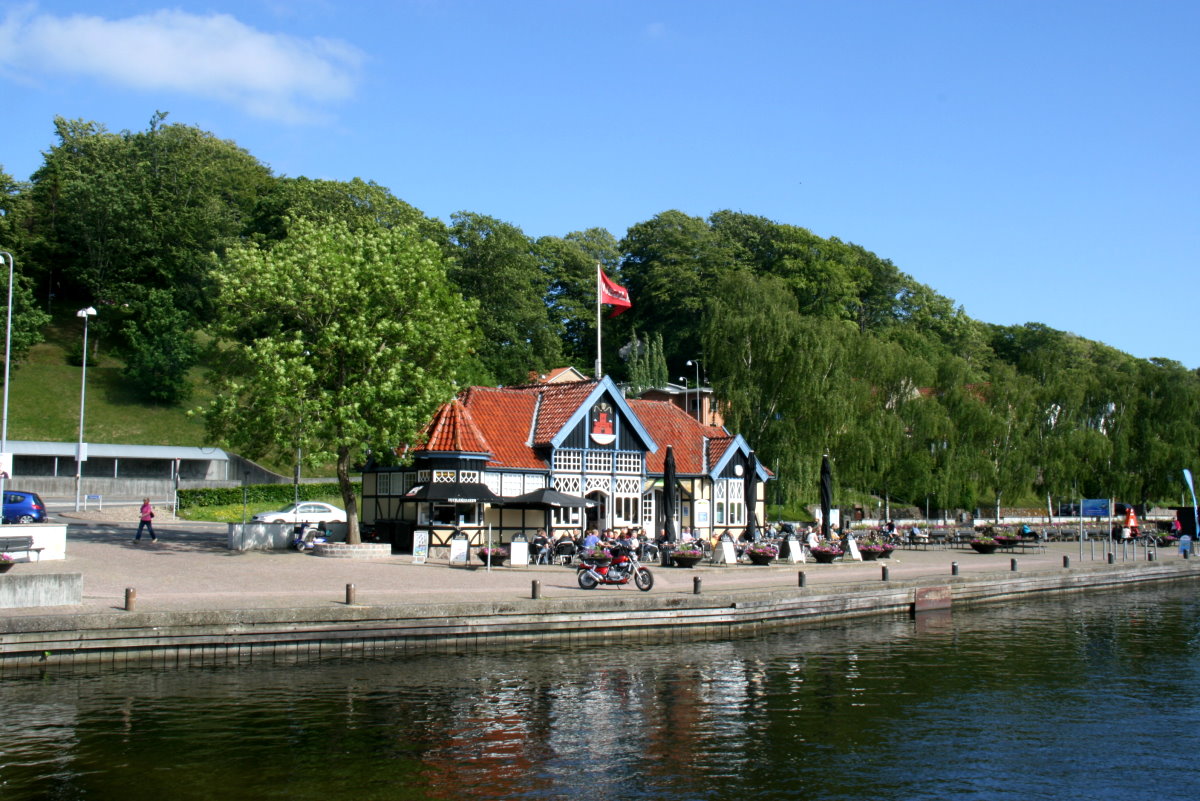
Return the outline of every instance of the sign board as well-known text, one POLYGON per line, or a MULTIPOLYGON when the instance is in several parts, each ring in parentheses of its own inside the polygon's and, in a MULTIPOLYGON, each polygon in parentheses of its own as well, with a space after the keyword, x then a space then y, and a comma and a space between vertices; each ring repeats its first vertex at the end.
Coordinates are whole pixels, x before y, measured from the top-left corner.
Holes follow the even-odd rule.
POLYGON ((510 544, 510 561, 513 566, 528 566, 529 562, 529 547, 524 534, 516 534, 510 544))
POLYGON ((1082 516, 1087 517, 1108 517, 1110 514, 1110 503, 1109 499, 1083 499, 1082 504, 1082 516))
POLYGON ((838 508, 832 508, 830 511, 830 516, 829 525, 831 531, 837 531, 841 526, 841 510, 838 508))
POLYGON ((859 550, 856 540, 853 536, 847 536, 846 541, 849 554, 854 561, 862 561, 861 553, 859 550))
POLYGON ((87 450, 88 446, 86 442, 77 443, 77 454, 76 459, 79 463, 88 460, 87 450))
POLYGON ((788 548, 788 554, 787 559, 790 564, 804 563, 806 561, 804 553, 804 546, 794 537, 788 537, 786 541, 788 548))
POLYGON ((468 565, 470 560, 469 551, 469 542, 467 536, 456 534, 451 538, 450 545, 450 552, 449 561, 451 565, 468 565))
POLYGON ((413 544, 413 564, 425 564, 428 553, 429 543, 429 530, 415 530, 413 544))
POLYGON ((709 525, 709 500, 697 500, 694 505, 695 507, 695 526, 705 527, 709 525))
POLYGON ((722 561, 726 564, 736 564, 737 560, 734 542, 725 535, 719 544, 722 557, 722 561))

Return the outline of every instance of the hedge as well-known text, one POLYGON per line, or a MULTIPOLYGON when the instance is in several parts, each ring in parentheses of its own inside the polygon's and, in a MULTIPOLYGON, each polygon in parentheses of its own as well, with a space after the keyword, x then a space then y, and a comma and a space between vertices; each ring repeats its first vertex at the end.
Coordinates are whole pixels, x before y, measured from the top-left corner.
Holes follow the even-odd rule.
MULTIPOLYGON (((296 484, 261 484, 239 487, 183 489, 178 491, 178 504, 180 509, 219 506, 237 505, 243 503, 243 490, 248 504, 265 503, 277 504, 281 507, 294 501, 296 494, 296 484)), ((340 497, 340 490, 336 481, 326 483, 303 483, 299 485, 299 497, 300 501, 327 498, 332 495, 340 497)), ((358 493, 361 489, 360 482, 352 482, 358 493)))

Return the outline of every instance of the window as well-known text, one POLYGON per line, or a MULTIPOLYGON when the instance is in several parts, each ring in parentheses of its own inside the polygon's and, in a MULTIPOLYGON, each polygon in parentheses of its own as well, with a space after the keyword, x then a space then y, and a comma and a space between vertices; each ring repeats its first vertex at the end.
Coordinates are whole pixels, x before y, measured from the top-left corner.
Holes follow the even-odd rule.
POLYGON ((640 475, 642 472, 642 454, 638 452, 623 451, 615 453, 615 472, 621 474, 635 474, 640 475))
POLYGON ((382 496, 391 494, 391 481, 392 475, 389 473, 376 473, 376 494, 382 496))
POLYGON ((640 522, 639 518, 640 506, 640 498, 636 496, 619 496, 614 499, 614 512, 615 524, 619 526, 624 525, 638 525, 640 522))
POLYGON ((408 472, 401 474, 401 490, 400 494, 406 494, 416 483, 417 474, 412 472, 408 472))
POLYGON ((553 458, 553 470, 556 472, 582 472, 583 459, 582 455, 582 451, 574 449, 561 449, 555 451, 553 458))
POLYGON ((432 473, 432 477, 433 483, 454 483, 456 479, 456 472, 453 470, 434 470, 432 473))
POLYGON ((594 473, 612 473, 612 453, 608 451, 586 451, 585 472, 594 473))
POLYGON ((479 483, 479 471, 460 471, 459 476, 459 480, 463 483, 479 483))
POLYGON ((514 497, 523 494, 524 488, 523 475, 515 473, 504 473, 502 481, 502 490, 501 495, 507 497, 514 497))
POLYGON ((576 507, 555 507, 552 511, 552 524, 556 527, 575 527, 577 528, 581 526, 581 510, 576 507))

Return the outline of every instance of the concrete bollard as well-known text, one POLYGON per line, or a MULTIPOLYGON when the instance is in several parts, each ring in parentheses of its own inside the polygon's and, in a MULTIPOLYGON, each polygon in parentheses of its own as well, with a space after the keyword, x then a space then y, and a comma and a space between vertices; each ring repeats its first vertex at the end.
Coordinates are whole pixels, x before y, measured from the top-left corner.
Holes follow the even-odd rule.
POLYGON ((125 588, 125 598, 124 611, 134 611, 136 603, 136 588, 125 588))
POLYGON ((540 599, 541 595, 541 582, 538 580, 533 580, 531 583, 531 598, 535 600, 540 599))
POLYGON ((1010 569, 1013 573, 1018 571, 1018 559, 1014 558, 1010 560, 1010 569))
POLYGON ((1183 558, 1186 559, 1190 558, 1190 549, 1183 551, 1183 558))
POLYGON ((952 576, 959 576, 959 564, 957 561, 953 561, 951 567, 951 572, 952 576))
POLYGON ((889 568, 886 566, 881 566, 881 581, 885 582, 889 581, 889 568))
POLYGON ((1146 557, 1147 557, 1146 561, 1150 562, 1154 562, 1156 559, 1156 555, 1154 551, 1147 550, 1146 557))
POLYGON ((346 605, 354 605, 356 602, 356 590, 355 585, 351 583, 346 585, 345 590, 345 601, 346 605))
POLYGON ((693 594, 697 595, 701 594, 702 581, 701 577, 693 577, 693 594))
POLYGON ((1108 552, 1107 557, 1107 564, 1115 564, 1115 553, 1111 552, 1108 552))
POLYGON ((1063 564, 1063 568, 1068 569, 1070 568, 1070 559, 1069 555, 1064 555, 1062 560, 1063 564))
POLYGON ((804 571, 798 571, 798 587, 806 587, 806 575, 804 571))

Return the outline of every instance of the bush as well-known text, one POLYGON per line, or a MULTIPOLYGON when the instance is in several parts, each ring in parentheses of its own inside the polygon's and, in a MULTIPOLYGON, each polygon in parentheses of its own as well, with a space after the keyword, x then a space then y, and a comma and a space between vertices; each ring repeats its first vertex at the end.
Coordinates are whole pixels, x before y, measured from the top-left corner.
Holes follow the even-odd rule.
MULTIPOLYGON (((178 491, 178 502, 180 510, 219 506, 240 505, 243 501, 243 487, 236 487, 184 489, 178 491)), ((248 505, 263 503, 276 504, 279 508, 294 501, 297 488, 292 484, 267 484, 265 485, 250 485, 245 488, 248 505)), ((337 482, 305 483, 299 485, 299 500, 309 500, 321 499, 331 496, 341 496, 337 482)), ((359 482, 353 482, 357 493, 361 490, 359 482)))

